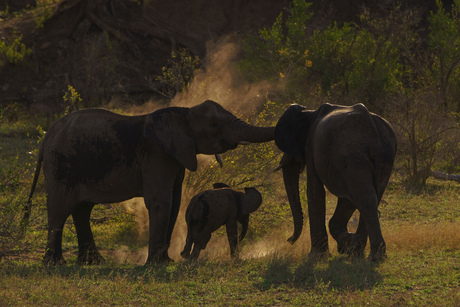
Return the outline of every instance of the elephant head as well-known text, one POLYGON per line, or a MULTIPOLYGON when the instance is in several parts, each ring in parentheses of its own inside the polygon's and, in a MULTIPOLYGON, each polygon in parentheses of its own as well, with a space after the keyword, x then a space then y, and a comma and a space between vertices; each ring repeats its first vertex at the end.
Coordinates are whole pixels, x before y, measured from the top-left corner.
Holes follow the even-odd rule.
POLYGON ((255 211, 259 208, 262 203, 262 197, 261 193, 255 188, 251 187, 250 188, 246 188, 244 189, 244 193, 241 197, 241 214, 243 215, 247 215, 255 211))
POLYGON ((275 144, 285 153, 282 158, 279 167, 275 170, 282 169, 284 183, 291 209, 294 221, 294 233, 288 240, 292 245, 298 239, 302 231, 303 225, 303 213, 300 200, 299 189, 299 177, 305 166, 305 147, 308 129, 314 116, 302 106, 294 104, 287 108, 283 114, 279 119, 275 131, 275 144))
POLYGON ((217 103, 213 101, 208 100, 200 104, 190 108, 184 108, 176 107, 161 109, 149 115, 145 123, 144 132, 146 138, 152 140, 156 143, 167 153, 175 158, 185 166, 188 170, 195 171, 197 168, 196 154, 219 154, 235 148, 240 144, 266 142, 274 139, 274 127, 257 127, 248 124, 236 117, 217 103))

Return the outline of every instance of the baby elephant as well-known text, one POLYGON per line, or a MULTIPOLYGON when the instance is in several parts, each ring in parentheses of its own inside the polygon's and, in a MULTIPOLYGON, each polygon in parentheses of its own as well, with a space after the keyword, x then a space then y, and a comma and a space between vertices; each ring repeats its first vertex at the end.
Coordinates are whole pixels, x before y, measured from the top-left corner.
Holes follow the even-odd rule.
POLYGON ((232 257, 238 257, 238 242, 242 240, 245 236, 248 228, 249 214, 253 212, 259 208, 262 202, 262 197, 258 190, 254 188, 245 188, 245 192, 236 191, 227 185, 222 183, 214 183, 214 190, 207 190, 194 196, 190 202, 185 215, 188 230, 185 247, 181 254, 183 258, 194 260, 198 258, 201 250, 205 249, 211 237, 211 233, 218 229, 225 224, 232 257), (238 237, 237 221, 242 225, 242 229, 239 239, 238 237), (193 252, 190 254, 193 243, 193 252))

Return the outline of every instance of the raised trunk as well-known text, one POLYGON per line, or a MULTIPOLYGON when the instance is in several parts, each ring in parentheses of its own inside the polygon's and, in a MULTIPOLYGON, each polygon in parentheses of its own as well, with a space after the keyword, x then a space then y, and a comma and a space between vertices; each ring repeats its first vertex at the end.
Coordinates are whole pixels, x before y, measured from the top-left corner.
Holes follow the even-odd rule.
POLYGON ((274 133, 275 127, 259 127, 248 124, 238 119, 236 126, 237 131, 239 131, 238 136, 240 142, 259 143, 266 142, 274 140, 274 133))
POLYGON ((299 179, 300 173, 303 169, 303 165, 292 161, 288 164, 282 165, 284 183, 291 209, 294 221, 294 233, 288 240, 289 243, 294 244, 299 237, 302 231, 303 225, 303 213, 300 200, 299 191, 299 179))

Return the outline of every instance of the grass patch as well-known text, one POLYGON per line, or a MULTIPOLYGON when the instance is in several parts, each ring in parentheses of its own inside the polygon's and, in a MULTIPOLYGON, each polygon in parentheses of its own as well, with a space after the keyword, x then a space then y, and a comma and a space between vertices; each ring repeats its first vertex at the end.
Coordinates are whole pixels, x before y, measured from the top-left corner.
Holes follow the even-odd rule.
POLYGON ((460 282, 459 251, 439 252, 433 249, 422 253, 403 252, 391 253, 387 261, 378 266, 363 262, 351 262, 342 257, 333 257, 319 263, 285 257, 267 257, 244 261, 200 260, 196 263, 177 262, 168 266, 139 266, 135 265, 115 266, 109 265, 90 267, 70 265, 50 268, 28 263, 3 263, 0 269, 0 302, 4 306, 35 305, 160 305, 178 306, 183 305, 249 306, 286 305, 325 305, 332 306, 355 305, 419 305, 454 306, 460 303, 460 282))

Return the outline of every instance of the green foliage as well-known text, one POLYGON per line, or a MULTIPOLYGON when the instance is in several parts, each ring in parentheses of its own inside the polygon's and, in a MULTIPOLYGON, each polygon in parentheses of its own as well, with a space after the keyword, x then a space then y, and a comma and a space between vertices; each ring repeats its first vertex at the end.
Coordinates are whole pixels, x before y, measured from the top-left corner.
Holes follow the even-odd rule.
POLYGON ((389 114, 398 137, 399 159, 402 168, 402 172, 405 177, 405 181, 409 189, 419 189, 424 187, 433 167, 437 164, 441 163, 450 159, 454 163, 455 157, 460 140, 460 129, 458 118, 453 113, 445 114, 441 109, 434 106, 441 106, 440 97, 426 90, 414 92, 410 97, 405 98, 401 97, 399 101, 393 105, 393 107, 389 114))
POLYGON ((433 63, 430 68, 433 80, 438 87, 443 101, 443 106, 447 109, 452 104, 456 104, 457 110, 460 111, 460 93, 458 89, 460 76, 460 0, 454 0, 451 12, 447 13, 443 7, 442 1, 436 0, 437 11, 431 15, 428 19, 430 23, 430 31, 428 35, 428 42, 430 50, 432 51, 433 63), (448 94, 455 94, 453 96, 448 94))
POLYGON ((175 95, 183 91, 191 82, 196 74, 200 69, 202 65, 200 58, 191 54, 189 50, 185 48, 181 48, 178 52, 172 51, 171 56, 166 66, 162 68, 162 74, 155 79, 160 82, 162 86, 161 90, 157 90, 155 86, 151 86, 161 94, 170 99, 174 98, 175 95))
POLYGON ((22 41, 22 34, 18 34, 17 32, 13 32, 13 34, 7 39, 0 40, 0 67, 7 63, 18 64, 24 61, 24 58, 31 54, 32 50, 25 45, 22 41))
POLYGON ((79 93, 70 85, 68 85, 68 88, 63 97, 65 108, 64 115, 68 114, 81 108, 80 106, 82 100, 79 93))
POLYGON ((321 87, 324 93, 337 103, 349 105, 356 101, 360 101, 371 107, 375 106, 377 100, 384 100, 388 96, 395 93, 400 88, 400 65, 398 61, 398 50, 392 42, 384 37, 377 37, 365 28, 359 28, 346 23, 340 27, 335 24, 322 31, 315 31, 310 41, 311 47, 311 59, 313 63, 312 69, 320 75, 321 87))
POLYGON ((23 208, 26 202, 27 193, 22 184, 27 181, 30 174, 26 166, 31 167, 30 157, 27 159, 29 163, 24 164, 24 161, 21 161, 18 156, 10 158, 0 155, 0 183, 0 250, 7 251, 11 254, 19 253, 31 246, 31 241, 35 240, 32 233, 25 239, 27 229, 21 222, 23 215, 23 208))
POLYGON ((362 101, 370 110, 387 118, 396 127, 399 145, 398 161, 409 185, 424 186, 432 168, 441 166, 446 159, 458 163, 447 148, 455 151, 459 144, 458 131, 458 121, 453 114, 460 110, 460 13, 460 1, 455 0, 450 13, 444 10, 441 1, 437 2, 438 9, 428 18, 429 24, 427 41, 423 41, 416 29, 420 27, 421 18, 417 13, 398 4, 387 15, 375 17, 367 13, 362 15, 360 25, 345 23, 341 25, 334 23, 322 29, 308 31, 311 15, 308 11, 309 5, 304 1, 293 1, 286 17, 281 13, 271 27, 263 28, 255 35, 249 35, 242 45, 246 56, 241 62, 241 69, 249 80, 273 80, 280 85, 282 102, 295 102, 315 109, 321 101, 349 105, 362 101))
POLYGON ((22 106, 16 102, 9 104, 5 107, 0 109, 0 119, 1 119, 6 122, 14 122, 18 120, 21 112, 22 111, 22 106))
POLYGON ((305 35, 307 24, 313 13, 308 12, 311 3, 301 0, 292 1, 291 7, 287 8, 288 17, 283 19, 283 12, 279 15, 274 23, 271 27, 260 29, 256 35, 250 35, 243 41, 243 49, 246 55, 240 64, 242 70, 251 81, 267 80, 280 81, 287 87, 305 78, 309 67, 311 67, 312 63, 309 58, 306 38, 305 35))
POLYGON ((37 5, 33 12, 37 26, 38 28, 42 28, 47 20, 50 19, 53 15, 53 9, 56 3, 60 1, 57 0, 37 0, 37 5))

